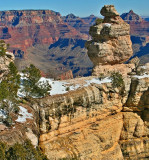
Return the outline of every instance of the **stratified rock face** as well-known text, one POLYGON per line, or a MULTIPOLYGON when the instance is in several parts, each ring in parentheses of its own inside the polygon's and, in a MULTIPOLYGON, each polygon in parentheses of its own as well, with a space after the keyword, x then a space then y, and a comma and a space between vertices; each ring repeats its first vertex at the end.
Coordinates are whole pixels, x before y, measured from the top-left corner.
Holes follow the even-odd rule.
MULTIPOLYGON (((0 11, 0 39, 6 40, 4 41, 10 45, 9 51, 14 53, 14 54, 17 59, 16 63, 19 70, 27 66, 24 64, 33 64, 47 75, 53 70, 58 76, 70 70, 77 70, 72 68, 73 64, 70 66, 63 61, 60 64, 59 61, 54 62, 53 58, 55 58, 54 56, 49 58, 48 55, 50 51, 49 46, 54 43, 61 39, 73 39, 77 41, 81 39, 82 41, 88 39, 89 35, 87 35, 90 25, 86 24, 83 19, 78 18, 81 22, 78 22, 78 28, 76 24, 76 28, 64 22, 61 15, 57 12, 49 10, 16 10, 12 11, 0 11), (79 29, 81 24, 82 28, 80 31, 79 29), (35 50, 35 53, 31 53, 35 50), (22 68, 19 67, 21 64, 22 68), (84 24, 84 29, 83 27, 84 24)), ((63 51, 69 58, 69 54, 71 54, 71 51, 67 51, 70 49, 70 46, 64 45, 63 51)), ((77 51, 73 51, 76 58, 78 53, 85 51, 84 46, 81 49, 78 44, 77 51)), ((65 55, 60 54, 62 52, 57 49, 58 55, 57 59, 64 58, 65 60, 65 55)), ((65 19, 73 19, 73 16, 69 16, 65 19)), ((82 69, 78 68, 77 72, 82 69)), ((79 65, 79 61, 76 63, 79 65)), ((83 74, 87 74, 84 71, 83 74)), ((77 17, 74 21, 74 23, 76 19, 77 21, 77 17)), ((51 76, 54 78, 54 75, 51 76)))
POLYGON ((36 44, 49 44, 49 45, 53 43, 59 39, 59 37, 67 38, 71 37, 75 38, 76 37, 81 38, 86 37, 88 36, 82 35, 76 30, 67 24, 62 20, 61 15, 57 12, 56 12, 49 10, 21 10, 17 11, 15 10, 13 11, 1 11, 0 14, 0 39, 5 39, 6 42, 11 44, 11 51, 12 51, 17 55, 18 50, 22 50, 25 54, 27 52, 27 48, 35 45, 36 44))
MULTIPOLYGON (((113 160, 117 159, 121 160, 126 159, 146 159, 149 155, 149 117, 148 119, 149 111, 149 104, 148 100, 149 90, 149 78, 140 78, 139 76, 135 78, 135 88, 133 87, 134 83, 133 78, 125 75, 124 80, 125 85, 124 94, 120 94, 119 88, 113 88, 111 83, 99 84, 93 84, 90 86, 86 87, 61 95, 50 96, 39 100, 38 103, 33 105, 33 108, 39 109, 40 123, 40 137, 39 142, 41 147, 50 160, 56 160, 64 158, 79 158, 82 160, 90 159, 99 160, 113 160)), ((80 78, 76 80, 82 80, 80 78)))
POLYGON ((131 38, 133 45, 133 49, 134 55, 139 57, 141 65, 149 62, 149 32, 148 33, 149 27, 149 22, 143 19, 138 15, 131 10, 130 12, 122 14, 121 17, 122 19, 130 25, 130 30, 131 38))
MULTIPOLYGON (((137 14, 133 12, 135 11, 131 10, 127 13, 123 13, 121 16, 122 19, 130 25, 130 33, 132 36, 136 36, 144 38, 148 36, 149 36, 148 27, 149 29, 149 22, 148 22, 141 18, 138 14, 137 14)), ((136 41, 137 43, 137 40, 136 41)))
POLYGON ((90 34, 92 37, 92 41, 87 41, 86 46, 88 50, 88 55, 91 60, 95 66, 100 64, 104 65, 109 64, 113 65, 122 63, 126 61, 131 57, 133 53, 132 49, 132 45, 129 34, 130 30, 129 25, 121 19, 121 18, 115 9, 113 5, 107 5, 102 8, 101 13, 105 17, 102 24, 96 25, 95 25, 90 28, 90 34))
MULTIPOLYGON (((117 90, 113 90, 110 84, 106 84, 104 85, 94 85, 70 92, 64 95, 58 95, 41 99, 37 105, 39 107, 40 119, 40 145, 50 160, 57 160, 63 158, 76 158, 78 157, 83 160, 87 160, 92 159, 96 160, 103 159, 108 159, 109 156, 111 160, 119 158, 121 160, 123 159, 122 153, 120 147, 118 143, 121 132, 123 125, 123 117, 121 113, 119 113, 122 109, 121 98, 117 90)), ((33 108, 36 108, 36 105, 34 104, 33 108)))

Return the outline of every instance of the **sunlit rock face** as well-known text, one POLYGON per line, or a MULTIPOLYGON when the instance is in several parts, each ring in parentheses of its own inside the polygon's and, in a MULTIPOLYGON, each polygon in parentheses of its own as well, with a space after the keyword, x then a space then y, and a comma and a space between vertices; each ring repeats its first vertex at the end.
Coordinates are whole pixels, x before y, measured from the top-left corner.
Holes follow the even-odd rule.
POLYGON ((39 142, 42 149, 49 159, 74 158, 78 158, 82 160, 90 160, 88 159, 96 160, 117 159, 121 160, 126 159, 134 159, 147 158, 149 149, 148 138, 149 128, 148 121, 148 99, 147 101, 149 81, 147 77, 134 76, 130 74, 136 70, 136 64, 121 64, 125 61, 129 59, 132 54, 132 50, 129 32, 129 25, 122 20, 112 5, 108 6, 104 6, 100 13, 105 16, 103 23, 91 27, 90 34, 94 40, 87 42, 88 55, 95 65, 94 72, 96 76, 104 72, 107 77, 113 71, 122 73, 124 84, 123 92, 122 94, 120 88, 114 88, 110 82, 103 84, 92 84, 88 87, 84 87, 75 91, 72 91, 62 95, 56 95, 51 97, 47 97, 39 101, 38 104, 34 104, 33 108, 39 108, 40 122, 40 137, 39 142))
POLYGON ((75 91, 72 91, 63 95, 58 95, 42 99, 39 103, 40 107, 40 133, 41 131, 40 140, 40 145, 50 160, 55 159, 66 158, 74 158, 79 157, 82 159, 100 159, 104 159, 108 157, 114 158, 119 157, 122 159, 122 153, 120 147, 118 143, 121 132, 123 125, 123 117, 120 112, 122 109, 122 104, 121 99, 117 90, 113 90, 113 93, 109 93, 112 88, 111 84, 107 83, 108 84, 98 84, 87 87, 84 87, 75 91))
MULTIPOLYGON (((125 85, 124 94, 121 94, 119 88, 114 88, 110 82, 102 84, 92 84, 87 87, 83 87, 79 89, 60 95, 50 96, 39 100, 38 103, 31 107, 39 109, 40 123, 40 134, 39 143, 44 152, 50 160, 65 158, 80 158, 81 160, 88 159, 100 160, 105 159, 121 159, 119 160, 128 159, 134 159, 147 158, 149 151, 149 121, 148 117, 149 113, 149 104, 148 100, 149 90, 148 91, 149 83, 149 76, 124 76, 124 83, 125 85)), ((82 78, 77 79, 81 82, 82 78)))
POLYGON ((94 66, 103 64, 101 65, 112 64, 110 65, 118 64, 122 63, 126 61, 131 57, 133 53, 132 48, 132 44, 130 38, 130 28, 128 24, 122 20, 122 19, 117 12, 113 5, 106 5, 101 9, 101 13, 104 17, 104 18, 103 22, 97 25, 92 26, 90 29, 90 35, 92 36, 92 40, 87 42, 86 46, 88 50, 88 55, 92 62, 93 62, 94 66))

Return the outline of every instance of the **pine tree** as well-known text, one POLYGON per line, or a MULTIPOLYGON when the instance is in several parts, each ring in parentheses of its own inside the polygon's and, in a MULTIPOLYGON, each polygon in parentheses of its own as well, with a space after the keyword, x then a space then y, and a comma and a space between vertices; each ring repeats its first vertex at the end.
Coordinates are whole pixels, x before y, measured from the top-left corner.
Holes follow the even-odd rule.
POLYGON ((17 108, 18 102, 18 98, 17 93, 20 86, 20 75, 19 75, 16 67, 12 61, 9 65, 9 72, 3 79, 0 84, 0 100, 1 108, 3 108, 7 113, 8 115, 11 112, 18 112, 18 106, 17 108))
POLYGON ((51 86, 46 82, 42 84, 43 83, 39 83, 39 81, 41 77, 40 70, 36 68, 32 63, 30 66, 25 68, 22 72, 24 73, 24 77, 25 77, 23 81, 23 87, 24 85, 23 91, 25 92, 26 96, 26 98, 33 97, 43 97, 47 95, 49 90, 50 90, 51 86))

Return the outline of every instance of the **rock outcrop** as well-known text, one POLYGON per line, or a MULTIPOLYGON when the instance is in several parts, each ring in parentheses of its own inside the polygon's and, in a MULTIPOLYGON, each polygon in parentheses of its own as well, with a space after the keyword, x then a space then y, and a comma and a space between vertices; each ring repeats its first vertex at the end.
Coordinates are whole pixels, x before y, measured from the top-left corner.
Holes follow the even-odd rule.
POLYGON ((128 24, 121 19, 121 18, 115 9, 113 5, 107 5, 102 8, 101 13, 105 17, 102 23, 91 27, 90 30, 90 35, 92 36, 92 40, 87 42, 86 46, 88 50, 88 55, 92 62, 93 62, 94 66, 112 64, 110 65, 118 64, 122 63, 126 61, 131 57, 133 53, 132 48, 132 44, 130 38, 130 29, 128 24))
POLYGON ((114 6, 106 6, 100 11, 105 18, 102 24, 91 27, 90 34, 94 37, 92 41, 87 42, 88 53, 94 64, 98 66, 98 70, 95 71, 96 75, 104 74, 104 75, 109 76, 111 71, 119 72, 123 75, 124 84, 123 88, 119 87, 113 87, 112 83, 98 84, 93 84, 87 87, 70 92, 63 95, 58 95, 42 99, 32 106, 39 109, 40 121, 40 133, 41 133, 39 141, 41 147, 49 159, 74 158, 78 158, 82 160, 90 160, 88 159, 96 160, 117 159, 121 160, 126 159, 142 159, 148 158, 149 154, 149 137, 148 139, 149 132, 148 115, 149 103, 147 98, 149 93, 149 81, 148 76, 133 76, 138 72, 136 68, 136 64, 120 64, 129 59, 132 54, 132 50, 129 32, 129 25, 124 22, 119 16, 114 6), (115 45, 111 44, 115 42, 115 45))
POLYGON ((69 15, 62 17, 64 21, 64 22, 73 27, 78 31, 79 31, 79 32, 84 34, 84 33, 89 36, 89 29, 91 25, 95 24, 95 20, 98 18, 93 15, 89 16, 90 17, 81 18, 76 16, 72 14, 69 14, 69 15))
MULTIPOLYGON (((75 158, 79 157, 83 160, 88 159, 106 159, 108 156, 112 158, 117 157, 123 158, 122 153, 120 147, 118 143, 121 132, 123 125, 123 118, 122 113, 119 112, 122 110, 122 100, 119 96, 118 91, 113 90, 112 86, 110 84, 104 85, 95 85, 83 88, 76 91, 69 92, 68 94, 63 95, 59 95, 47 98, 41 100, 37 105, 40 111, 40 130, 41 134, 40 139, 40 145, 48 157, 50 159, 71 158, 75 158), (111 155, 114 154, 114 156, 111 155)), ((32 106, 36 108, 36 105, 32 106)))
POLYGON ((14 61, 14 57, 13 53, 9 52, 6 52, 6 55, 2 56, 0 54, 0 80, 5 74, 6 76, 9 70, 9 67, 8 69, 10 62, 13 62, 14 61))
POLYGON ((127 13, 125 13, 121 15, 121 18, 130 25, 130 29, 131 39, 133 44, 133 48, 134 56, 138 56, 140 60, 140 63, 143 64, 148 63, 149 59, 148 57, 149 51, 148 53, 149 47, 149 31, 148 33, 149 26, 149 22, 143 19, 132 10, 131 10, 127 13))
POLYGON ((112 83, 98 84, 93 84, 90 86, 67 93, 63 95, 57 95, 45 98, 40 100, 32 106, 35 110, 39 109, 40 121, 40 136, 39 143, 44 152, 50 160, 66 158, 74 158, 84 160, 92 159, 96 160, 121 159, 119 160, 128 159, 144 159, 148 157, 149 149, 149 140, 148 136, 149 134, 148 113, 148 102, 147 98, 149 93, 148 89, 149 85, 149 78, 141 78, 141 76, 136 76, 134 81, 134 77, 125 76, 124 80, 125 86, 124 94, 121 94, 119 88, 113 88, 112 83))

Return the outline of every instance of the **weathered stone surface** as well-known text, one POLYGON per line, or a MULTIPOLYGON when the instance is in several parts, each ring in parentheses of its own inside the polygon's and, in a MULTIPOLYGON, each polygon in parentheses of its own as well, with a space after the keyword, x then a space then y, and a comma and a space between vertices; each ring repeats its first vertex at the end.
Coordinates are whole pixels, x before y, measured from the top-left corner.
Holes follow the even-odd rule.
POLYGON ((27 137, 31 142, 33 146, 37 147, 38 145, 38 139, 37 134, 36 136, 30 128, 27 128, 27 132, 25 133, 27 137))
POLYGON ((122 100, 117 92, 113 90, 110 84, 100 85, 94 85, 80 89, 76 91, 70 92, 67 94, 54 96, 43 99, 39 102, 40 116, 41 123, 40 126, 41 135, 40 138, 40 145, 48 157, 50 159, 72 157, 76 156, 81 158, 82 160, 91 158, 96 160, 100 159, 107 159, 108 155, 112 158, 116 158, 123 159, 121 151, 118 142, 123 125, 122 114, 118 114, 122 109, 122 100))
POLYGON ((147 107, 142 107, 142 109, 138 109, 142 106, 146 106, 144 105, 149 101, 142 99, 142 97, 148 97, 147 91, 146 91, 149 85, 148 82, 148 78, 134 78, 138 80, 137 87, 137 95, 131 84, 131 78, 124 74, 125 90, 125 95, 121 97, 117 88, 113 89, 110 83, 98 85, 96 84, 74 91, 68 93, 63 95, 58 95, 41 99, 38 104, 40 112, 40 131, 41 133, 39 141, 40 145, 45 153, 49 159, 54 159, 78 157, 83 160, 86 159, 104 160, 115 159, 131 159, 148 158, 149 143, 147 136, 149 135, 149 115, 147 111, 147 107), (133 104, 136 97, 137 101, 134 107, 130 107, 126 105, 126 101, 129 99, 129 103, 133 104), (123 106, 123 112, 121 112, 121 106, 123 106), (141 111, 137 113, 139 114, 133 113, 135 111, 141 111), (141 101, 145 103, 145 104, 140 104, 141 101), (132 98, 130 99, 130 94, 132 94, 132 98), (133 96, 134 93, 137 96, 133 96))
POLYGON ((148 89, 149 85, 149 79, 147 78, 139 78, 139 76, 137 77, 133 77, 131 80, 130 91, 128 97, 128 98, 125 105, 123 105, 130 108, 134 111, 143 111, 145 108, 149 108, 149 104, 148 97, 149 93, 148 89))
POLYGON ((100 77, 101 75, 110 76, 112 72, 119 72, 124 76, 126 76, 130 73, 135 69, 135 65, 133 64, 118 64, 114 65, 99 65, 94 67, 93 70, 92 75, 94 76, 98 76, 100 77))
POLYGON ((105 5, 101 10, 101 12, 100 10, 101 15, 108 17, 110 17, 114 16, 115 18, 115 16, 119 16, 119 14, 116 10, 114 6, 115 5, 105 5))
POLYGON ((130 112, 127 112, 123 113, 123 123, 124 121, 123 128, 121 134, 121 140, 125 140, 143 137, 145 135, 144 124, 143 119, 142 121, 141 117, 134 113, 130 112))
MULTIPOLYGON (((50 160, 65 158, 79 158, 82 160, 107 160, 116 159, 121 160, 126 159, 144 159, 148 157, 149 149, 149 142, 148 138, 149 134, 149 112, 147 106, 148 89, 149 84, 147 83, 149 78, 141 78, 143 79, 135 78, 138 81, 137 86, 137 95, 131 84, 131 77, 124 76, 125 88, 125 96, 120 95, 118 88, 113 88, 111 83, 101 84, 95 84, 61 95, 50 96, 34 101, 32 108, 39 114, 36 114, 37 118, 39 123, 40 133, 39 143, 44 152, 50 160), (129 100, 129 104, 133 104, 135 97, 130 98, 130 95, 135 93, 139 101, 135 104, 135 108, 126 105, 127 98, 129 100), (136 110, 140 112, 132 113, 136 110), (138 103, 141 99, 142 103, 138 103), (140 106, 144 106, 139 110, 140 106)), ((38 131, 34 132, 37 128, 34 120, 29 120, 24 124, 19 124, 15 125, 16 128, 5 130, 0 133, 0 140, 7 142, 8 140, 10 145, 16 142, 23 143, 24 139, 27 137, 32 140, 33 144, 38 143, 35 135, 37 135, 38 131), (33 128, 30 127, 34 124, 33 128)), ((72 80, 75 81, 81 81, 82 78, 72 80)), ((84 79, 87 80, 89 76, 84 79)))
POLYGON ((125 160, 136 160, 140 159, 144 160, 148 159, 149 155, 149 138, 145 137, 141 138, 137 138, 137 139, 126 140, 120 141, 121 151, 122 149, 123 155, 125 160))
MULTIPOLYGON (((96 122, 94 122, 91 118, 87 119, 91 122, 87 124, 84 123, 86 122, 80 122, 76 123, 74 128, 70 123, 69 132, 65 129, 66 127, 62 129, 67 133, 63 134, 60 134, 53 139, 50 138, 52 138, 49 134, 43 135, 48 138, 49 136, 49 140, 45 139, 46 140, 42 141, 43 136, 42 135, 40 141, 40 145, 44 151, 47 155, 49 159, 54 160, 55 159, 66 158, 78 157, 83 160, 86 159, 88 160, 91 159, 97 160, 102 159, 108 159, 109 157, 112 159, 123 159, 122 153, 120 147, 118 143, 119 138, 123 124, 122 118, 122 114, 117 114, 113 116, 109 116, 108 118, 101 120, 96 120, 96 122), (79 124, 82 123, 82 125, 79 124)), ((60 128, 57 132, 61 133, 60 132, 60 128)))
POLYGON ((149 136, 149 109, 146 109, 142 112, 141 117, 144 122, 145 130, 145 135, 148 136, 149 136))
POLYGON ((110 6, 106 5, 101 11, 102 15, 106 15, 102 23, 98 25, 95 25, 90 28, 90 35, 92 36, 92 40, 87 42, 86 46, 88 50, 88 55, 91 60, 95 66, 100 64, 101 65, 110 64, 112 65, 122 63, 126 61, 131 57, 133 53, 132 48, 132 44, 130 38, 130 33, 129 35, 130 30, 129 25, 120 18, 115 9, 114 6, 110 6))

